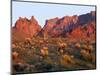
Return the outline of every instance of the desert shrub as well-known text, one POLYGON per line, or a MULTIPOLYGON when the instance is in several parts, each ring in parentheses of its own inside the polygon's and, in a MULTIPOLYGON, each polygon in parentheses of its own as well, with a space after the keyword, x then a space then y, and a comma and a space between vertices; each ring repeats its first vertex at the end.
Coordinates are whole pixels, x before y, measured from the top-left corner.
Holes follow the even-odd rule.
POLYGON ((92 61, 93 59, 92 55, 87 51, 85 50, 81 50, 80 53, 83 59, 87 61, 92 61))
POLYGON ((40 51, 40 47, 36 46, 38 47, 35 47, 35 53, 39 53, 40 51))
POLYGON ((75 46, 76 48, 80 49, 81 47, 80 43, 76 43, 75 46))
POLYGON ((45 47, 45 46, 41 48, 40 51, 40 55, 43 57, 47 57, 49 53, 48 51, 48 47, 45 47))

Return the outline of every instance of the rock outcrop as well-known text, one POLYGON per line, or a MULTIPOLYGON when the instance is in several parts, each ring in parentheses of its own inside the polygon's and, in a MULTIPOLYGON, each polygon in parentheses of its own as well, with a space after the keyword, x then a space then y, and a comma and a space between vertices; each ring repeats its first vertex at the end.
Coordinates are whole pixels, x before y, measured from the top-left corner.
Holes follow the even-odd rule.
POLYGON ((23 18, 19 17, 19 18, 16 22, 14 27, 12 28, 12 32, 15 37, 21 39, 23 39, 27 37, 32 37, 37 35, 37 34, 41 29, 40 25, 38 23, 34 17, 33 15, 30 20, 26 18, 23 18))
POLYGON ((96 13, 95 11, 91 11, 90 13, 85 14, 77 16, 78 15, 69 16, 65 16, 61 18, 59 18, 57 17, 52 19, 46 20, 44 27, 42 29, 34 17, 33 15, 30 20, 26 18, 22 18, 20 17, 15 24, 16 25, 12 28, 12 32, 14 36, 21 38, 32 37, 36 36, 45 37, 70 37, 68 36, 73 37, 79 38, 82 37, 82 38, 86 36, 86 37, 90 37, 93 34, 95 34, 96 24, 96 13))
POLYGON ((86 33, 84 29, 86 28, 87 32, 87 34, 90 33, 95 32, 92 30, 95 30, 96 14, 96 12, 95 11, 91 11, 90 13, 85 14, 77 16, 78 15, 70 16, 64 16, 63 18, 59 18, 57 17, 53 19, 47 20, 46 21, 46 22, 43 28, 39 33, 40 36, 48 35, 46 36, 51 37, 67 37, 68 35, 69 34, 75 32, 78 34, 75 36, 80 36, 84 34, 84 31, 86 33))

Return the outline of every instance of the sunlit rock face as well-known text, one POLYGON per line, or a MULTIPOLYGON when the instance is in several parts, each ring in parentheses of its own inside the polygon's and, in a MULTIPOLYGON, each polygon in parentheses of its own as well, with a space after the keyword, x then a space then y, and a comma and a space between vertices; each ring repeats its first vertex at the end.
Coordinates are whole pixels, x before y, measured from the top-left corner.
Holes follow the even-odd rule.
POLYGON ((76 33, 78 33, 74 35, 81 37, 79 36, 82 35, 86 33, 87 31, 87 35, 89 33, 93 33, 94 31, 92 30, 95 30, 95 26, 96 16, 96 12, 95 11, 91 11, 90 13, 85 14, 77 16, 78 15, 70 16, 65 16, 61 18, 59 18, 57 17, 52 19, 46 20, 46 22, 43 28, 39 34, 40 35, 45 35, 45 32, 47 36, 52 37, 60 37, 58 36, 63 37, 69 36, 67 35, 70 33, 74 33, 72 34, 76 33), (86 30, 83 29, 87 28, 86 29, 86 30))
POLYGON ((32 19, 23 18, 19 17, 19 18, 16 22, 14 27, 12 28, 12 32, 14 33, 13 35, 17 37, 22 38, 30 37, 30 38, 35 36, 46 37, 67 37, 71 36, 69 37, 82 38, 80 37, 84 38, 89 37, 94 34, 95 36, 95 32, 96 16, 96 12, 94 11, 92 11, 89 13, 81 15, 65 16, 61 18, 56 17, 52 19, 46 20, 44 27, 42 29, 41 27, 33 15, 31 18, 32 19))
POLYGON ((37 21, 34 17, 33 15, 31 18, 32 19, 23 18, 19 17, 19 18, 16 22, 14 27, 12 28, 12 32, 13 32, 15 36, 16 34, 16 37, 23 38, 36 36, 37 34, 41 29, 41 28, 37 21))

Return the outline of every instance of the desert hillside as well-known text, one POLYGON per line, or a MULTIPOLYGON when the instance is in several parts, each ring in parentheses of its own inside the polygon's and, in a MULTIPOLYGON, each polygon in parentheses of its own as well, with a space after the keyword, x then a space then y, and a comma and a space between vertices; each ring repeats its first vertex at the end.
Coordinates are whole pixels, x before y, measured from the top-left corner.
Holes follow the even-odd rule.
POLYGON ((15 27, 12 27, 12 67, 13 73, 18 73, 16 74, 23 73, 33 73, 46 72, 65 71, 80 70, 95 69, 96 67, 96 11, 91 11, 90 13, 86 13, 81 15, 65 16, 61 18, 57 17, 48 20, 47 19, 43 28, 40 26, 38 22, 35 18, 35 16, 32 16, 31 19, 23 18, 20 17, 16 22, 14 26, 15 27))

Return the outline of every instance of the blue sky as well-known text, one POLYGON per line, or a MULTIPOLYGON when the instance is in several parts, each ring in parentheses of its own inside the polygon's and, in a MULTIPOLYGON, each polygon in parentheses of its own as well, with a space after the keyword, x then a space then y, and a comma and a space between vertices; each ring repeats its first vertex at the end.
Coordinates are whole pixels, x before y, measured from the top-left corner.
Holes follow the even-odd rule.
POLYGON ((16 19, 17 21, 19 17, 27 17, 29 19, 32 17, 30 16, 35 16, 35 17, 38 22, 40 26, 41 24, 41 27, 43 27, 45 23, 46 20, 57 17, 61 18, 61 17, 65 16, 69 15, 67 16, 75 15, 79 15, 89 13, 90 11, 94 11, 95 9, 95 7, 93 6, 86 6, 72 5, 67 5, 53 4, 39 3, 24 2, 19 2, 13 1, 12 4, 12 22, 13 26, 12 24, 13 27, 16 21, 16 19))

